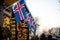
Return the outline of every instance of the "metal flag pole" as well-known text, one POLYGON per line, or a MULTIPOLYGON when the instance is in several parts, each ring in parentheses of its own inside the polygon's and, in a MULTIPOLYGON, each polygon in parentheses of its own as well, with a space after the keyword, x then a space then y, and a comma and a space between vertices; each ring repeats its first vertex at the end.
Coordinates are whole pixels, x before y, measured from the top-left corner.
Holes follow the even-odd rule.
POLYGON ((18 21, 16 24, 16 40, 18 40, 18 21))

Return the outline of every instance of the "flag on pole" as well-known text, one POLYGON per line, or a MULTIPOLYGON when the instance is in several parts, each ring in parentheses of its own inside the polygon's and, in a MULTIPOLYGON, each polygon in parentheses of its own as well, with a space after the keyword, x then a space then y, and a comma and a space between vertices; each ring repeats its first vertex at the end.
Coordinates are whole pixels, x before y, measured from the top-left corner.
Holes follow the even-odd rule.
POLYGON ((30 22, 31 18, 30 14, 25 15, 27 16, 27 19, 25 21, 28 27, 31 29, 31 27, 30 22))
POLYGON ((34 18, 31 18, 31 23, 30 23, 32 28, 35 29, 37 24, 36 23, 34 20, 34 18))
POLYGON ((14 4, 13 4, 12 8, 15 16, 16 22, 18 22, 22 20, 26 19, 26 12, 24 0, 19 0, 19 1, 14 4))
POLYGON ((26 23, 29 28, 34 29, 35 29, 36 25, 36 22, 35 22, 33 17, 32 16, 30 12, 29 14, 28 12, 27 17, 26 23))

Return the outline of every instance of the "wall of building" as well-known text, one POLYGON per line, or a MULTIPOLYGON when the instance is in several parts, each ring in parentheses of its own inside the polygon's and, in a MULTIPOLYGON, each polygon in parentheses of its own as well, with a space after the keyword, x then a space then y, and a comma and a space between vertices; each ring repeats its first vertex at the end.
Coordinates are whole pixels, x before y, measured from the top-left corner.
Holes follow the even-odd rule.
POLYGON ((8 6, 12 4, 17 1, 19 0, 4 0, 4 3, 8 6))

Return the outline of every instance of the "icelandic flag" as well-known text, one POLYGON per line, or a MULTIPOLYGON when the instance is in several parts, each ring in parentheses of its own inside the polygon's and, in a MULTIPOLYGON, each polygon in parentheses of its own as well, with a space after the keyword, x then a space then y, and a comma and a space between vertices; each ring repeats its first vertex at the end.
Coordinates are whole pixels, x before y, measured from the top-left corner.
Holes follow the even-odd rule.
POLYGON ((31 28, 35 29, 37 25, 33 17, 31 19, 31 24, 30 22, 31 28))
POLYGON ((31 17, 29 13, 25 16, 27 16, 27 19, 25 21, 28 27, 31 29, 31 27, 30 22, 31 22, 30 19, 31 21, 31 17))
POLYGON ((30 12, 29 14, 28 12, 27 17, 26 23, 29 28, 35 29, 36 25, 36 22, 35 22, 33 17, 32 16, 30 12))
POLYGON ((16 22, 18 22, 22 20, 26 19, 26 12, 24 0, 19 0, 19 1, 12 5, 12 8, 15 16, 16 22))

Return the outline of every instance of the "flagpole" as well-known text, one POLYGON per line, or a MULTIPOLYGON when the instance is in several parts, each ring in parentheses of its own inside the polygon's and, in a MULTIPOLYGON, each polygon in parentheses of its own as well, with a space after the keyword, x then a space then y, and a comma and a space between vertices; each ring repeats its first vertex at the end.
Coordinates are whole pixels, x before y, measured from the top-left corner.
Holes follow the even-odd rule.
POLYGON ((16 40, 18 40, 18 21, 16 24, 16 40))
POLYGON ((36 34, 36 28, 35 26, 34 33, 34 37, 36 34))

